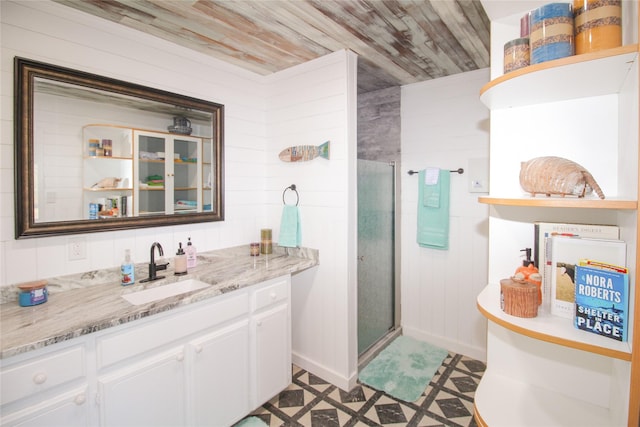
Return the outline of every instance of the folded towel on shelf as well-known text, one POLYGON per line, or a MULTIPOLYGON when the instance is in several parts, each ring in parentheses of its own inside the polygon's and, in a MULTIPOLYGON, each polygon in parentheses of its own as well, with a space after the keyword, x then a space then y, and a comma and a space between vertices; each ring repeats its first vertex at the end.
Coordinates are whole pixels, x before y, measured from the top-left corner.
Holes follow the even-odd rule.
POLYGON ((285 205, 283 208, 278 245, 284 247, 297 247, 301 246, 301 226, 299 210, 297 206, 293 205, 285 205))
POLYGON ((423 170, 419 172, 418 194, 417 231, 417 242, 421 247, 425 247, 444 250, 448 249, 449 231, 450 175, 449 170, 439 170, 437 182, 433 184, 433 176, 428 176, 427 171, 423 170), (425 197, 427 193, 431 196, 425 197), (432 206, 436 204, 437 199, 437 206, 432 206), (437 196, 433 193, 437 192, 437 196))
POLYGON ((424 206, 436 208, 440 207, 440 195, 441 187, 439 178, 440 168, 430 167, 425 169, 425 174, 424 181, 420 181, 425 184, 423 189, 424 189, 423 199, 420 200, 424 206))
POLYGON ((197 205, 197 201, 187 200, 177 200, 175 204, 179 206, 183 206, 196 207, 197 205))

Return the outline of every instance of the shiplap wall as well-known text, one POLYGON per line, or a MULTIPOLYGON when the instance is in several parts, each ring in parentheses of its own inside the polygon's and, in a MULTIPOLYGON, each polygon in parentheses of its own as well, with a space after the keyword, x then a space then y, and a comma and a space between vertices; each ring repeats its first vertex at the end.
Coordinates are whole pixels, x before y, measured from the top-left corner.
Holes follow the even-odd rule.
POLYGON ((488 238, 488 206, 477 203, 478 193, 468 193, 468 181, 474 172, 469 170, 469 160, 488 158, 489 137, 488 110, 479 100, 479 89, 489 81, 489 69, 475 71, 402 87, 401 109, 402 159, 402 230, 401 293, 402 325, 404 333, 481 360, 485 359, 486 320, 476 309, 476 297, 487 284, 488 238), (416 241, 418 175, 408 176, 406 171, 423 169, 428 166, 450 169, 465 168, 465 175, 451 174, 449 250, 445 251, 419 247, 416 241))
MULTIPOLYGON (((320 268, 294 276, 292 283, 292 335, 294 363, 344 389, 349 389, 355 384, 357 360, 356 312, 357 314, 355 249, 356 235, 356 187, 356 128, 357 97, 356 90, 357 64, 355 55, 347 51, 340 51, 279 73, 270 77, 267 111, 268 132, 267 165, 267 217, 278 238, 283 203, 282 196, 284 189, 292 184, 296 184, 300 199, 299 203, 303 245, 320 249, 320 268), (284 148, 295 145, 318 145, 330 140, 330 160, 317 158, 309 162, 287 163, 278 160, 278 153, 284 148)), ((287 193, 286 202, 294 203, 296 199, 287 193)))

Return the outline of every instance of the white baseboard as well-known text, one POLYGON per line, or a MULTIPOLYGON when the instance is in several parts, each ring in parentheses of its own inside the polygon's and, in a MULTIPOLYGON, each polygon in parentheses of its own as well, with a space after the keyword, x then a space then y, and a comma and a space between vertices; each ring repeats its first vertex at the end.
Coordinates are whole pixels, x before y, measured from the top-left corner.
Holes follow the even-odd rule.
POLYGON ((339 374, 334 371, 316 363, 313 361, 293 351, 292 356, 292 363, 297 366, 315 375, 345 391, 350 391, 357 383, 357 372, 351 374, 348 378, 339 374))
POLYGON ((465 345, 459 342, 447 339, 446 337, 431 335, 419 330, 402 325, 403 335, 405 335, 438 346, 452 352, 465 355, 466 356, 486 363, 486 349, 482 348, 465 345))

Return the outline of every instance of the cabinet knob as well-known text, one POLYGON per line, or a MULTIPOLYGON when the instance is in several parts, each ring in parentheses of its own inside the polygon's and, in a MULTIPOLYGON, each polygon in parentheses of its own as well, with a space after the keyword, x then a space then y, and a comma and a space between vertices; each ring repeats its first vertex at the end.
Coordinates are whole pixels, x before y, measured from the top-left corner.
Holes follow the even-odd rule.
POLYGON ((34 375, 33 380, 34 383, 39 385, 45 383, 45 382, 47 379, 47 375, 44 373, 38 373, 34 375))
POLYGON ((270 294, 270 298, 273 300, 275 300, 277 296, 278 295, 274 292, 271 292, 270 294))
POLYGON ((180 362, 182 362, 184 359, 184 355, 183 353, 179 353, 176 357, 176 360, 180 362))
POLYGON ((258 327, 262 326, 262 321, 260 320, 261 321, 257 321, 257 325, 258 327))
POLYGON ((74 403, 79 406, 84 404, 86 401, 86 397, 85 393, 83 393, 78 395, 77 395, 74 400, 74 403))
POLYGON ((195 352, 197 353, 201 353, 203 349, 203 346, 201 345, 196 345, 195 348, 195 352))

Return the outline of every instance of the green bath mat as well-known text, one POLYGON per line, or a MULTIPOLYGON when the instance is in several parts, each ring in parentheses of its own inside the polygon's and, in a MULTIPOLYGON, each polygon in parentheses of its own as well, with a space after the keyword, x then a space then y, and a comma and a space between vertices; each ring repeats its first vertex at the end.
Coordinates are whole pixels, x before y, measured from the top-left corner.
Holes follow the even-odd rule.
POLYGON ((267 424, 259 418, 255 416, 251 416, 242 420, 233 426, 236 427, 267 427, 267 424))
POLYGON ((409 337, 400 336, 384 349, 360 372, 359 377, 360 382, 404 401, 415 402, 425 390, 431 379, 448 354, 447 350, 439 348, 427 343, 419 341, 409 337))

